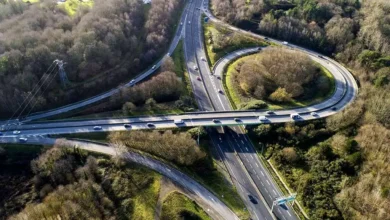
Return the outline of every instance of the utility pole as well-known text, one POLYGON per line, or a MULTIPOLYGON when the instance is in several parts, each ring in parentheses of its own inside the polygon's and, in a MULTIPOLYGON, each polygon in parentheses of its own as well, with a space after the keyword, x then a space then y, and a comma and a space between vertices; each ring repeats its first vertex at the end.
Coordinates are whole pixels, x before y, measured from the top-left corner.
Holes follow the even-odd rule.
POLYGON ((67 79, 67 75, 64 69, 64 64, 67 64, 65 63, 61 60, 56 59, 54 62, 56 62, 58 66, 59 70, 59 74, 61 83, 64 88, 66 87, 66 86, 69 82, 68 77, 67 79))

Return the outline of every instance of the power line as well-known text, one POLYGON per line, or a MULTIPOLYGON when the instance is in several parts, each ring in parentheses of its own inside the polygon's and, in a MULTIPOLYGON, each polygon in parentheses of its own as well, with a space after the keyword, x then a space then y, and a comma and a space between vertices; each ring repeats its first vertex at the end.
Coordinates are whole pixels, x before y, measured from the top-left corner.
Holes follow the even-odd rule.
MULTIPOLYGON (((43 91, 42 94, 44 94, 49 87, 49 86, 53 80, 54 79, 55 79, 57 75, 60 71, 57 71, 54 75, 49 82, 47 86, 43 91)), ((34 108, 38 101, 37 98, 27 114, 26 113, 26 117, 29 115, 34 108)))
MULTIPOLYGON (((32 92, 29 92, 27 96, 19 106, 14 112, 11 117, 7 120, 7 125, 9 122, 17 113, 24 104, 30 97, 30 96, 33 92, 39 85, 44 78, 45 78, 45 74, 47 74, 51 68, 52 68, 53 64, 57 65, 54 61, 49 67, 45 73, 44 73, 40 79, 35 85, 31 91, 32 92)), ((51 73, 54 69, 54 67, 52 71, 51 69, 51 73)), ((46 78, 45 81, 47 78, 46 76, 46 78)))
MULTIPOLYGON (((54 70, 57 64, 56 64, 52 70, 51 69, 50 73, 46 74, 48 72, 44 73, 47 75, 43 82, 42 83, 36 90, 34 94, 29 98, 29 100, 25 106, 21 111, 17 117, 18 119, 21 116, 24 111, 29 105, 33 99, 43 86, 49 78, 51 74, 54 70)), ((33 93, 31 91, 31 93, 29 95, 33 93)), ((24 103, 23 101, 22 105, 24 103)))

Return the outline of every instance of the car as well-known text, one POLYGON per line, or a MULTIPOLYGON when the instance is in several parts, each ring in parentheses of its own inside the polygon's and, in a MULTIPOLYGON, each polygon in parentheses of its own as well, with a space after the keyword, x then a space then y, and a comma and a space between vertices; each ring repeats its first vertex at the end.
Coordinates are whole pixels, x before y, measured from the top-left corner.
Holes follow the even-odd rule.
POLYGON ((22 143, 27 142, 28 139, 23 137, 21 138, 19 138, 19 142, 24 142, 22 143))
POLYGON ((264 40, 269 40, 269 38, 267 37, 265 37, 264 40))
POLYGON ((175 119, 174 122, 174 124, 179 125, 177 124, 182 124, 185 122, 181 119, 175 119))
POLYGON ((321 55, 318 55, 319 58, 325 58, 321 55))
POLYGON ((168 51, 167 56, 170 56, 170 53, 168 51))
POLYGON ((318 113, 314 112, 311 112, 310 115, 314 117, 318 117, 319 116, 318 113))
POLYGON ((127 128, 131 128, 131 125, 129 124, 124 124, 124 127, 127 128))
POLYGON ((153 64, 152 69, 156 69, 156 65, 154 65, 153 64))
POLYGON ((14 130, 16 131, 13 131, 13 134, 17 135, 21 133, 22 132, 18 130, 14 130))
POLYGON ((337 107, 332 107, 331 109, 332 111, 336 111, 337 109, 337 107))
POLYGON ((198 75, 197 77, 197 80, 200 81, 201 81, 201 79, 198 75))
POLYGON ((261 51, 262 49, 263 48, 259 47, 258 46, 257 51, 261 51))
POLYGON ((251 195, 248 195, 250 201, 254 204, 258 204, 257 200, 251 195))
POLYGON ((291 114, 290 117, 291 119, 296 120, 301 119, 301 116, 299 114, 293 113, 295 114, 291 114))
POLYGON ((218 74, 217 79, 219 79, 220 81, 221 78, 218 74))
POLYGON ((258 117, 260 121, 268 121, 268 118, 265 116, 260 116, 258 117))
POLYGON ((194 70, 198 70, 198 68, 195 64, 194 69, 194 70))
POLYGON ((201 57, 202 62, 203 61, 205 61, 207 60, 203 57, 201 57))
POLYGON ((0 132, 0 136, 4 135, 2 134, 4 133, 0 132))
POLYGON ((272 111, 266 111, 267 116, 268 115, 271 115, 276 114, 272 111))
POLYGON ((181 22, 180 25, 183 25, 183 22, 181 22))
POLYGON ((102 130, 102 127, 100 126, 94 126, 93 129, 96 130, 102 130))
POLYGON ((133 80, 130 81, 130 84, 134 84, 135 82, 134 78, 133 80))
POLYGON ((237 122, 241 122, 241 119, 239 118, 234 118, 234 121, 237 122))
POLYGON ((220 89, 218 89, 218 93, 223 94, 222 90, 220 89))
POLYGON ((156 126, 152 123, 147 123, 147 126, 151 128, 151 127, 155 127, 156 126))
POLYGON ((221 121, 218 119, 213 119, 212 121, 215 123, 219 123, 221 121))
POLYGON ((283 41, 283 45, 288 45, 288 42, 287 41, 283 41))
POLYGON ((189 26, 191 23, 191 21, 188 21, 189 26))

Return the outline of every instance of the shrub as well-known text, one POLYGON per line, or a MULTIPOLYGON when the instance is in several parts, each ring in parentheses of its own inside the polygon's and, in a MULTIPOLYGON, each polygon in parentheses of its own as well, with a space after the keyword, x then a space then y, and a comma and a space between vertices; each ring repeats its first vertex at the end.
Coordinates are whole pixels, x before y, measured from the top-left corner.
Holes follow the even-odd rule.
POLYGON ((242 103, 237 107, 241 110, 247 110, 258 109, 262 109, 267 107, 267 104, 263 101, 259 100, 255 100, 253 101, 248 102, 244 103, 242 103))

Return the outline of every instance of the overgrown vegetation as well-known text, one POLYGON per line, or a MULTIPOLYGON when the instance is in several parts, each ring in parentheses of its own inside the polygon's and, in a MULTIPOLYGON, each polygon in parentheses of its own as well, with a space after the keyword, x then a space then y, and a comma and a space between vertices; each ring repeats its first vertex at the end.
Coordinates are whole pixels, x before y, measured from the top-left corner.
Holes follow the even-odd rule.
POLYGON ((388 159, 390 118, 389 112, 390 106, 390 71, 389 54, 390 37, 387 24, 389 19, 390 3, 385 0, 366 1, 344 0, 339 1, 305 0, 278 1, 274 0, 246 1, 238 0, 229 1, 222 0, 212 0, 214 14, 231 23, 270 36, 296 43, 334 56, 340 62, 344 62, 359 81, 359 98, 348 108, 324 121, 281 125, 263 125, 250 129, 252 134, 257 137, 259 141, 264 142, 268 149, 266 155, 279 169, 292 189, 298 192, 299 197, 309 212, 311 219, 390 219, 389 211, 390 197, 388 193, 389 171, 388 159))
POLYGON ((91 139, 106 142, 113 142, 125 146, 130 150, 136 150, 145 152, 175 167, 193 178, 211 191, 217 196, 242 219, 247 219, 249 215, 248 211, 244 209, 245 206, 233 185, 229 182, 223 174, 225 168, 213 159, 210 147, 211 146, 205 129, 196 127, 185 131, 181 130, 149 131, 114 132, 108 133, 99 133, 99 135, 79 134, 66 135, 66 137, 87 139, 91 139), (200 146, 197 146, 196 141, 199 134, 200 146))
POLYGON ((237 108, 242 109, 253 109, 266 108, 268 103, 270 108, 274 108, 296 106, 301 106, 318 102, 331 95, 334 90, 334 79, 332 75, 311 60, 304 54, 286 49, 272 48, 253 55, 246 56, 235 61, 227 69, 227 74, 224 80, 228 93, 237 108))
POLYGON ((141 0, 132 0, 128 1, 118 0, 101 1, 97 0, 92 8, 81 8, 72 18, 52 1, 46 1, 28 6, 21 2, 7 1, 0 3, 0 12, 5 11, 0 16, 0 31, 3 35, 0 39, 0 74, 2 79, 0 93, 0 114, 5 117, 15 112, 26 97, 32 97, 23 111, 18 113, 23 114, 67 104, 96 94, 118 85, 129 78, 133 77, 152 64, 166 50, 175 29, 176 16, 170 16, 175 12, 179 12, 183 4, 180 0, 157 0, 146 6, 141 0), (52 64, 55 59, 66 61, 65 70, 70 81, 66 88, 62 87, 56 69, 52 64))
POLYGON ((220 25, 211 22, 203 24, 205 37, 205 45, 207 52, 208 59, 212 67, 217 60, 221 58, 227 54, 236 50, 249 47, 257 47, 255 46, 263 47, 268 45, 268 43, 262 40, 252 37, 236 32, 234 32, 220 25))
POLYGON ((161 220, 177 220, 186 219, 203 220, 207 220, 211 219, 206 212, 201 209, 196 203, 188 198, 182 194, 177 192, 173 192, 166 197, 162 209, 161 220))
POLYGON ((27 176, 27 181, 31 183, 22 192, 16 193, 17 197, 10 197, 7 203, 17 205, 13 212, 6 212, 2 217, 8 216, 12 219, 35 219, 50 218, 77 219, 81 218, 90 219, 110 219, 114 218, 125 219, 152 219, 154 216, 154 210, 158 196, 161 176, 145 168, 119 160, 114 161, 98 155, 92 156, 76 149, 54 147, 47 150, 36 159, 31 162, 33 176, 27 176), (24 203, 15 204, 11 201, 27 197, 24 203), (18 214, 14 213, 19 209, 24 209, 18 214), (11 213, 16 215, 10 217, 11 213))

